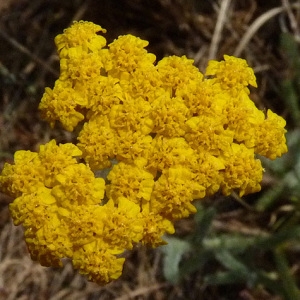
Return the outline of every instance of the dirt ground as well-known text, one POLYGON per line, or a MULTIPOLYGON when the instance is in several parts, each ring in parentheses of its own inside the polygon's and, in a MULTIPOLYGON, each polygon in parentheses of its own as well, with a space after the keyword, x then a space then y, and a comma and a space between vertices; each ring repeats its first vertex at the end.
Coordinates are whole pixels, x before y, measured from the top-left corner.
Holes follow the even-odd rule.
MULTIPOLYGON (((294 74, 280 43, 281 33, 288 32, 300 41, 300 1, 260 0, 221 1, 207 0, 125 0, 121 1, 101 0, 78 0, 72 1, 40 0, 1 0, 0 5, 0 171, 5 162, 12 162, 14 151, 21 149, 36 151, 38 146, 54 138, 61 142, 72 141, 75 137, 60 128, 53 130, 40 118, 37 108, 45 87, 52 87, 59 74, 59 64, 53 38, 71 24, 73 20, 86 20, 94 22, 107 29, 106 37, 109 43, 122 34, 131 33, 149 41, 148 51, 153 52, 159 59, 167 55, 184 55, 194 59, 196 66, 203 71, 209 59, 222 59, 224 54, 234 55, 247 59, 249 65, 254 68, 259 88, 251 90, 251 97, 260 109, 270 108, 287 119, 289 128, 295 128, 297 124, 285 102, 279 88, 280 82, 294 74)), ((103 299, 179 299, 239 299, 243 300, 282 299, 280 295, 276 295, 263 288, 251 287, 239 284, 228 286, 207 286, 202 283, 202 274, 194 273, 176 285, 166 281, 162 273, 162 253, 159 249, 155 250, 139 248, 130 253, 124 268, 124 273, 120 279, 103 287, 89 282, 74 271, 68 261, 63 269, 45 268, 30 260, 22 234, 22 228, 13 226, 8 210, 8 204, 13 200, 0 193, 0 299, 19 300, 42 299, 86 299, 90 300, 103 299)), ((232 209, 233 218, 222 221, 226 232, 234 232, 241 223, 246 228, 261 228, 270 218, 272 211, 258 217, 248 212, 246 207, 234 205, 232 209)), ((178 234, 186 235, 192 228, 194 222, 190 219, 177 223, 178 234)), ((266 176, 263 186, 267 187, 273 184, 272 177, 266 176)), ((210 206, 212 200, 208 198, 205 203, 210 206)))

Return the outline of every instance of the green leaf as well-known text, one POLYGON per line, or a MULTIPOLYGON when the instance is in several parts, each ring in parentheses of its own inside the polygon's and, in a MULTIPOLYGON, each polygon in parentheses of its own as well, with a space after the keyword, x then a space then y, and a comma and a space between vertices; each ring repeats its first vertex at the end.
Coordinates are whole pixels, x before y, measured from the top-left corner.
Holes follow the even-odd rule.
POLYGON ((276 249, 274 252, 274 259, 280 276, 282 288, 283 293, 285 297, 285 299, 289 300, 300 299, 300 292, 295 281, 295 278, 292 276, 290 268, 287 260, 285 255, 284 254, 280 249, 276 249))
POLYGON ((300 226, 295 226, 295 227, 279 231, 274 233, 271 236, 259 239, 255 245, 255 247, 257 247, 266 250, 271 250, 282 245, 287 242, 296 241, 300 242, 300 226))
POLYGON ((299 64, 299 57, 298 44, 295 39, 295 37, 291 34, 287 32, 283 32, 280 36, 280 45, 281 49, 285 52, 286 55, 290 65, 294 68, 299 64))
POLYGON ((295 88, 294 83, 291 79, 287 79, 282 81, 281 86, 281 90, 283 99, 285 99, 285 101, 290 112, 294 123, 297 124, 297 123, 300 118, 300 114, 299 101, 298 102, 299 96, 296 89, 295 88))
POLYGON ((204 208, 202 206, 198 206, 197 208, 197 212, 195 216, 196 226, 194 234, 191 237, 191 242, 196 246, 201 246, 203 240, 208 233, 209 230, 211 226, 213 220, 216 214, 216 211, 214 207, 204 208))
POLYGON ((255 209, 259 212, 263 212, 272 206, 276 203, 280 196, 284 191, 286 187, 286 183, 283 181, 282 181, 275 185, 264 193, 263 194, 257 201, 257 202, 255 205, 255 209))
POLYGON ((165 278, 169 281, 173 283, 177 283, 180 278, 182 277, 179 270, 179 265, 182 259, 183 255, 187 253, 191 248, 189 243, 186 241, 173 237, 166 237, 164 238, 168 244, 162 247, 162 249, 165 255, 163 261, 163 271, 165 278))
POLYGON ((300 76, 300 55, 298 43, 296 40, 294 35, 290 33, 286 32, 282 33, 280 37, 281 41, 281 48, 285 54, 289 63, 290 69, 293 72, 290 72, 290 79, 292 79, 295 85, 298 95, 300 91, 300 80, 299 82, 300 76))
POLYGON ((205 250, 207 250, 212 251, 216 253, 223 250, 224 249, 228 250, 233 253, 242 253, 248 248, 251 246, 255 245, 255 244, 259 238, 257 237, 253 237, 245 236, 238 234, 220 234, 216 237, 206 238, 203 241, 203 246, 205 250))
POLYGON ((215 274, 211 274, 204 277, 204 283, 208 285, 223 285, 236 284, 245 283, 245 278, 236 272, 234 271, 228 271, 222 272, 220 271, 215 274))
POLYGON ((250 273, 249 269, 240 261, 229 252, 229 251, 224 250, 217 253, 216 252, 216 257, 219 262, 225 267, 229 270, 234 271, 242 275, 246 276, 246 274, 250 273))
POLYGON ((209 263, 214 260, 214 256, 215 256, 214 252, 199 249, 199 250, 194 249, 190 256, 185 261, 184 259, 180 267, 180 276, 181 278, 192 273, 196 271, 201 271, 206 264, 209 263))

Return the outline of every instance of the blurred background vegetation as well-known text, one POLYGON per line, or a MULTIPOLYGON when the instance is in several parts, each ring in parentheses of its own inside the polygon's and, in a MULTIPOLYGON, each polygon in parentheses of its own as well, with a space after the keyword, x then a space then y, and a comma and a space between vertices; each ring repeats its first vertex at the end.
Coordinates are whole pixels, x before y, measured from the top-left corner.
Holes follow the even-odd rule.
POLYGON ((46 86, 52 87, 59 74, 59 63, 53 39, 74 21, 82 19, 92 21, 107 29, 106 37, 109 42, 120 35, 130 33, 150 41, 148 51, 155 53, 158 59, 171 54, 193 58, 197 67, 203 72, 209 59, 222 59, 224 54, 233 55, 247 59, 250 66, 254 68, 258 83, 258 89, 251 89, 251 97, 260 109, 270 109, 287 119, 289 153, 274 161, 263 160, 265 171, 261 192, 241 198, 234 194, 225 198, 220 194, 197 203, 198 210, 197 214, 176 224, 176 234, 166 238, 169 244, 155 250, 139 247, 129 254, 122 278, 102 288, 88 281, 74 271, 67 261, 63 269, 44 268, 30 260, 22 235, 22 228, 13 226, 8 213, 8 204, 13 200, 0 193, 0 299, 52 299, 96 299, 188 299, 295 300, 300 298, 300 110, 300 1, 284 0, 123 0, 64 0, 7 0, 0 3, 0 171, 5 161, 12 162, 14 151, 21 149, 36 150, 39 145, 54 137, 60 142, 72 141, 74 137, 60 128, 51 131, 48 124, 40 120, 37 107, 46 86))

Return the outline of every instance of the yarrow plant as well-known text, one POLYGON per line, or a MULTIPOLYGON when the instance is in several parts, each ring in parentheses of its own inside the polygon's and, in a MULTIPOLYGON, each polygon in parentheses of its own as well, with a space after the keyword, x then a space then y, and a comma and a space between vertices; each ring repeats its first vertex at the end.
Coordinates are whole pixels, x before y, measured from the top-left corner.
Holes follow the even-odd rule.
POLYGON ((144 50, 148 42, 132 35, 121 36, 107 46, 105 38, 97 33, 106 33, 103 28, 90 22, 81 21, 74 24, 56 37, 55 41, 60 59, 60 76, 52 89, 47 87, 39 105, 42 116, 53 127, 57 121, 68 131, 79 131, 77 145, 71 143, 59 144, 54 140, 40 147, 38 152, 16 151, 13 164, 6 163, 0 176, 1 191, 16 199, 10 205, 10 211, 15 225, 23 225, 26 242, 32 259, 40 262, 44 266, 62 266, 62 258, 71 258, 74 267, 98 284, 105 284, 121 276, 124 260, 124 252, 139 244, 155 247, 164 244, 163 234, 174 234, 173 222, 196 212, 193 201, 221 191, 225 196, 236 190, 240 196, 260 191, 263 169, 257 154, 274 160, 287 151, 284 119, 269 110, 265 112, 258 110, 249 97, 249 85, 256 87, 256 79, 253 71, 243 59, 225 55, 223 61, 210 61, 204 75, 195 67, 192 60, 185 57, 169 56, 155 63, 155 55, 144 50))

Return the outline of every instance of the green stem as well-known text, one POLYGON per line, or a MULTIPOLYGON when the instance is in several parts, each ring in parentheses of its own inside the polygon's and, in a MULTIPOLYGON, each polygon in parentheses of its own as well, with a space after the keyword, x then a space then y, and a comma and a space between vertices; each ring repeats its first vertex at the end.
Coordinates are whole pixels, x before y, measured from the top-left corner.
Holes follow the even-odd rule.
POLYGON ((274 258, 280 278, 285 295, 285 299, 290 300, 300 299, 300 294, 299 290, 293 277, 291 274, 288 262, 282 250, 278 248, 274 251, 274 258))

